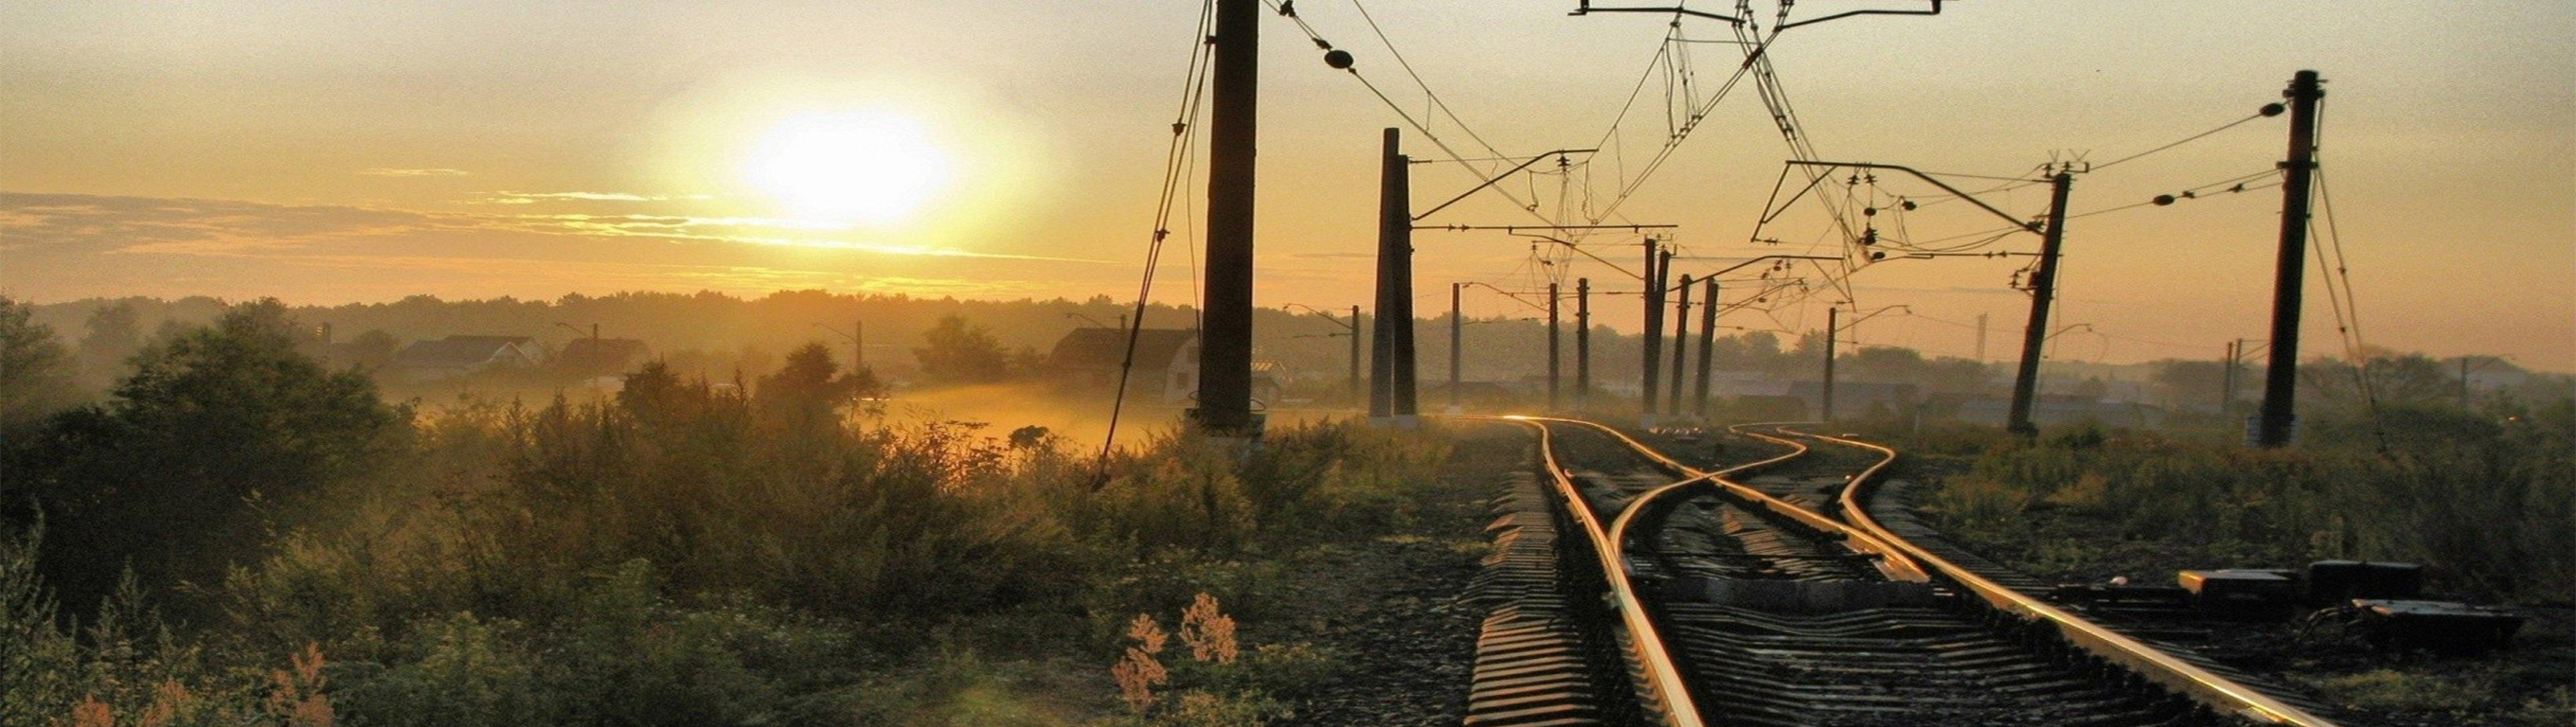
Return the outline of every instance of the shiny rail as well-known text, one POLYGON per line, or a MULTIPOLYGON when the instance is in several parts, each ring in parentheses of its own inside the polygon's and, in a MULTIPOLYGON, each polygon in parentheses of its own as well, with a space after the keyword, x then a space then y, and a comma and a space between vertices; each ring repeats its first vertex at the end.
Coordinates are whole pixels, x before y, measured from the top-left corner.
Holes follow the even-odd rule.
POLYGON ((1871 443, 1812 433, 1797 433, 1823 441, 1873 451, 1885 458, 1855 478, 1840 496, 1842 516, 1855 526, 1906 551, 1913 560, 1928 565, 1941 575, 2002 611, 2053 625, 2065 639, 2221 712, 2265 723, 2318 727, 2336 727, 2335 723, 2291 706, 2124 635, 1988 580, 1900 537, 1873 519, 1862 504, 1875 490, 1875 476, 1898 456, 1893 449, 1871 443))
POLYGON ((1590 540, 1609 586, 1611 597, 1629 635, 1630 651, 1638 669, 1642 695, 1654 701, 1662 723, 1669 727, 1702 727, 1706 724, 1659 631, 1629 579, 1618 543, 1590 507, 1557 459, 1548 423, 1578 423, 1571 420, 1542 419, 1527 417, 1502 417, 1498 419, 1523 423, 1537 431, 1542 462, 1558 494, 1590 540))

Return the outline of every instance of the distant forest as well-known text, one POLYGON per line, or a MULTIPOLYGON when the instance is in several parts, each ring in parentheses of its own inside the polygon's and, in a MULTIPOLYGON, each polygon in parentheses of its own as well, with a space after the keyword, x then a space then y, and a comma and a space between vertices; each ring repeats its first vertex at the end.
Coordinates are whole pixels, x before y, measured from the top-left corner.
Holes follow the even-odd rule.
MULTIPOLYGON (((314 353, 331 364, 381 368, 405 345, 452 336, 521 336, 551 355, 590 335, 640 341, 675 374, 717 381, 758 379, 775 371, 789 351, 820 342, 841 362, 849 361, 854 331, 864 335, 867 368, 897 386, 927 384, 916 355, 944 319, 956 318, 1027 374, 1061 338, 1076 328, 1121 326, 1134 308, 1104 295, 1084 300, 969 300, 802 290, 747 299, 721 293, 630 292, 604 296, 572 294, 553 300, 447 300, 420 294, 394 302, 289 307, 287 313, 308 332, 314 353)), ((220 317, 229 302, 204 296, 169 300, 134 297, 26 305, 28 322, 49 328, 68 350, 77 388, 94 396, 130 370, 132 355, 220 317)), ((2052 360, 2045 365, 2042 392, 2149 404, 2179 410, 2215 408, 2227 374, 2217 360, 2168 360, 2127 365, 2052 360)), ((1327 316, 1304 310, 1256 310, 1256 359, 1295 394, 1329 398, 1341 391, 1349 368, 1348 310, 1327 316)), ((1914 385, 1925 395, 1992 398, 2010 387, 2010 365, 1923 355, 1909 348, 1845 345, 1837 361, 1839 381, 1914 385)), ((1465 381, 1537 384, 1545 374, 1546 327, 1534 317, 1470 318, 1465 329, 1465 381)), ((1791 337, 1756 330, 1718 337, 1713 355, 1715 369, 1793 381, 1820 379, 1822 338, 1813 332, 1791 337)), ((2438 399, 2460 396, 2462 361, 2386 353, 2364 366, 2385 400, 2438 399)), ((1596 325, 1592 332, 1594 377, 1604 391, 1635 391, 1641 338, 1596 325)), ((1445 384, 1448 367, 1448 316, 1417 320, 1420 376, 1425 388, 1445 384)), ((2566 388, 2566 376, 2529 376, 2502 359, 2474 356, 2467 364, 2493 389, 2535 384, 2566 388)), ((2353 366, 2318 359, 2302 384, 2326 399, 2349 398, 2353 366)), ((1193 327, 1194 309, 1155 304, 1144 313, 1149 328, 1193 327)), ((2235 388, 2240 402, 2259 397, 2259 360, 2248 359, 2235 388)), ((1563 334, 1565 379, 1574 377, 1572 323, 1563 334)), ((521 381, 521 391, 560 387, 564 380, 521 381)), ((419 394, 390 385, 387 394, 419 394)))

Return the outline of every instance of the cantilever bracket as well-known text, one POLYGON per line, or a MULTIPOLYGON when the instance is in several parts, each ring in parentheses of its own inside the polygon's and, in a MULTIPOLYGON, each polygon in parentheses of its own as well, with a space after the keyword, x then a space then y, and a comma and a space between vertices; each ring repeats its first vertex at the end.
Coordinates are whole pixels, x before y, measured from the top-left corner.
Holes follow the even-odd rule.
MULTIPOLYGON (((1579 0, 1577 9, 1568 14, 1574 16, 1581 16, 1598 12, 1667 13, 1718 20, 1740 26, 1748 23, 1747 19, 1678 7, 1592 7, 1588 0, 1579 0)), ((1785 23, 1773 29, 1775 32, 1795 27, 1862 15, 1937 15, 1941 13, 1943 0, 1929 0, 1930 6, 1928 10, 1854 10, 1811 19, 1785 23)))

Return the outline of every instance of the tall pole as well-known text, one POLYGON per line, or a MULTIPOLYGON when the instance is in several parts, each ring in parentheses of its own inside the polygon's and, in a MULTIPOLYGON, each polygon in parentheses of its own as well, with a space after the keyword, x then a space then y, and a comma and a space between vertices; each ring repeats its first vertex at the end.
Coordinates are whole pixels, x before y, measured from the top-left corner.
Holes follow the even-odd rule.
POLYGON ((2236 379, 2236 364, 2240 355, 2239 348, 2242 339, 2227 341, 2226 348, 2226 357, 2223 364, 2222 391, 2218 411, 2223 420, 2232 410, 2235 397, 2236 379))
POLYGON ((1834 421, 1835 365, 1835 353, 1839 324, 1838 318, 1839 308, 1828 307, 1828 324, 1825 330, 1823 368, 1823 373, 1821 385, 1820 420, 1828 422, 1834 421))
POLYGON ((1392 426, 1394 410, 1396 321, 1402 320, 1398 297, 1399 261, 1404 257, 1403 242, 1394 228, 1399 224, 1410 227, 1403 176, 1405 160, 1399 152, 1400 131, 1395 128, 1385 128, 1382 138, 1381 178, 1381 208, 1379 218, 1378 262, 1374 304, 1376 313, 1372 329, 1371 384, 1369 410, 1373 425, 1392 426))
POLYGON ((1662 273, 1659 267, 1659 245, 1656 239, 1649 237, 1644 240, 1645 272, 1643 278, 1643 339, 1642 343, 1641 414, 1650 421, 1656 411, 1660 357, 1661 351, 1662 273))
POLYGON ((1203 430, 1225 436, 1258 436, 1259 430, 1251 411, 1255 172, 1260 4, 1258 0, 1217 0, 1212 74, 1213 98, 1210 135, 1205 289, 1196 423, 1203 430))
POLYGON ((1575 337, 1576 359, 1575 382, 1576 407, 1579 411, 1588 410, 1592 390, 1589 303, 1590 288, 1588 278, 1578 278, 1576 298, 1576 322, 1575 337))
POLYGON ((1361 370, 1362 354, 1362 325, 1361 306, 1354 304, 1351 308, 1349 354, 1348 390, 1355 404, 1365 395, 1361 370))
POLYGON ((1988 323, 1989 315, 1981 312, 1977 317, 1976 358, 1981 364, 1987 361, 1988 323))
POLYGON ((2460 356, 2460 407, 2468 407, 2468 352, 2460 356))
POLYGON ((1685 274, 1680 279, 1677 302, 1674 311, 1674 331, 1669 393, 1665 412, 1677 416, 1682 413, 1683 387, 1685 380, 1685 362, 1688 335, 1689 311, 1691 304, 1691 290, 1694 280, 1692 276, 1685 274))
POLYGON ((1547 367, 1547 410, 1553 414, 1561 406, 1560 385, 1561 352, 1560 343, 1560 309, 1559 284, 1551 282, 1548 286, 1547 325, 1548 356, 1547 367))
POLYGON ((1451 290, 1450 343, 1448 413, 1454 414, 1463 412, 1460 405, 1460 392, 1462 380, 1462 337, 1463 321, 1461 307, 1461 294, 1463 283, 1452 283, 1451 290))
POLYGON ((2291 128, 2285 179, 2276 273, 2276 286, 2269 356, 2257 443, 2261 447, 2281 447, 2290 443, 2294 421, 2297 354, 2304 270, 2304 251, 2310 216, 2311 179, 2314 168, 2315 135, 2318 102, 2323 96, 2317 71, 2304 70, 2297 72, 2284 95, 2291 100, 2291 128))
POLYGON ((2032 305, 2014 386, 2008 425, 2008 430, 2024 439, 2035 438, 2037 431, 2032 415, 2042 349, 2047 335, 2047 319, 2053 298, 2056 267, 2065 232, 2066 208, 2072 177, 2070 172, 2062 170, 2052 177, 2052 200, 2041 252, 2032 280, 2032 305))
POLYGON ((1418 317, 1415 312, 1414 278, 1409 173, 1410 163, 1409 156, 1397 155, 1393 171, 1396 184, 1395 202, 1389 223, 1393 239, 1392 249, 1395 253, 1394 303, 1400 315, 1393 325, 1394 361, 1393 415, 1397 426, 1409 430, 1418 426, 1418 346, 1416 341, 1418 317))
POLYGON ((1694 414, 1705 419, 1708 412, 1715 332, 1720 308, 1719 284, 1715 275, 1703 278, 1705 289, 1702 303, 1701 330, 1696 382, 1694 389, 1694 414))
POLYGON ((854 372, 865 367, 864 358, 864 320, 854 320, 853 350, 854 355, 853 368, 854 372))

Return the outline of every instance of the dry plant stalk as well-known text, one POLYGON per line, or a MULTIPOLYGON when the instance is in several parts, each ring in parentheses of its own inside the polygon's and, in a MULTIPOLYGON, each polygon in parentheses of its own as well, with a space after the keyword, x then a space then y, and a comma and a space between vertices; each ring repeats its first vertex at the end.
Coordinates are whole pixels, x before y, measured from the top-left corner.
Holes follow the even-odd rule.
POLYGON ((1217 599, 1210 594, 1201 591, 1196 597, 1193 604, 1184 611, 1180 629, 1180 637, 1191 649, 1193 658, 1204 663, 1227 664, 1234 662, 1239 655, 1235 620, 1221 612, 1217 599))
POLYGON ((1135 713, 1142 714, 1158 700, 1152 688, 1169 682, 1169 671, 1155 656, 1165 645, 1168 635, 1151 616, 1140 614, 1131 623, 1127 636, 1136 643, 1126 648, 1120 662, 1113 666, 1112 672, 1121 692, 1121 698, 1135 713))

